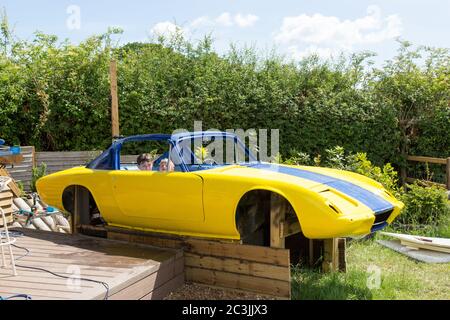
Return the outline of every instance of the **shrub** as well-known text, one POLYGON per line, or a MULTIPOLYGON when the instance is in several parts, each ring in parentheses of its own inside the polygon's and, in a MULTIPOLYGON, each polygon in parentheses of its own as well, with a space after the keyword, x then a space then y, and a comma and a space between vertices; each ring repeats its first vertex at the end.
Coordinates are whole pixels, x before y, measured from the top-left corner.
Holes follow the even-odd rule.
POLYGON ((405 207, 402 213, 397 219, 394 225, 411 232, 421 231, 422 234, 426 233, 432 235, 439 235, 448 232, 450 219, 450 205, 448 201, 448 197, 444 189, 436 186, 424 187, 415 183, 407 186, 407 191, 402 194, 400 198, 404 203, 405 207))
POLYGON ((30 188, 32 192, 37 192, 36 185, 37 180, 39 180, 39 179, 47 174, 47 165, 44 163, 43 163, 38 167, 34 167, 32 170, 32 178, 30 184, 30 188))
POLYGON ((366 176, 375 180, 380 183, 389 191, 397 196, 399 196, 401 192, 398 182, 398 174, 389 162, 382 167, 379 167, 372 164, 370 160, 367 159, 367 153, 357 153, 348 157, 346 169, 366 176))
POLYGON ((366 153, 361 152, 354 154, 350 153, 346 154, 345 149, 340 146, 335 146, 334 148, 326 149, 325 153, 323 156, 319 154, 311 160, 311 156, 305 153, 297 152, 285 159, 280 155, 276 159, 282 163, 292 165, 315 165, 351 171, 368 177, 380 183, 389 191, 393 193, 398 197, 400 193, 400 189, 398 185, 398 174, 389 162, 382 167, 379 167, 373 164, 367 157, 366 153))

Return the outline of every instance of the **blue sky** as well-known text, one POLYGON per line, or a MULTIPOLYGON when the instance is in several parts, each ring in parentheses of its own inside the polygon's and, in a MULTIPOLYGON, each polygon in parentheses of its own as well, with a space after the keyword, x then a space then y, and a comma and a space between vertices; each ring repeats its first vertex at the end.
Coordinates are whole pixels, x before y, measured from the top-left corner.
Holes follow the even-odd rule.
POLYGON ((36 30, 58 35, 61 39, 68 38, 75 44, 91 35, 105 32, 109 26, 120 26, 125 31, 120 37, 120 42, 145 41, 159 34, 170 34, 177 24, 188 38, 195 39, 201 38, 203 34, 212 33, 215 40, 215 48, 220 52, 224 52, 231 42, 240 45, 251 45, 263 50, 274 49, 290 58, 298 59, 311 52, 316 52, 325 57, 341 52, 352 52, 370 50, 379 53, 378 61, 391 58, 398 46, 394 39, 398 37, 419 44, 450 48, 450 1, 440 0, 415 1, 397 0, 386 1, 312 0, 280 0, 276 1, 254 0, 241 1, 231 0, 224 1, 200 0, 183 1, 179 0, 154 1, 132 0, 125 1, 111 0, 77 0, 67 1, 45 0, 36 1, 12 0, 0 0, 0 7, 5 9, 16 34, 23 39, 31 39, 36 30))

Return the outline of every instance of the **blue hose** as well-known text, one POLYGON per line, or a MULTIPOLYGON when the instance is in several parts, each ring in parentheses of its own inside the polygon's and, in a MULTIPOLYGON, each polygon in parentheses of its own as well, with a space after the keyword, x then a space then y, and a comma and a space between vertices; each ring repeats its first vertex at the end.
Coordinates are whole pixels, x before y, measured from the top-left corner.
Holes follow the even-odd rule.
POLYGON ((30 295, 24 294, 16 294, 18 295, 13 295, 8 297, 4 297, 0 296, 0 301, 5 300, 10 300, 20 298, 22 298, 26 300, 32 300, 32 297, 30 295))

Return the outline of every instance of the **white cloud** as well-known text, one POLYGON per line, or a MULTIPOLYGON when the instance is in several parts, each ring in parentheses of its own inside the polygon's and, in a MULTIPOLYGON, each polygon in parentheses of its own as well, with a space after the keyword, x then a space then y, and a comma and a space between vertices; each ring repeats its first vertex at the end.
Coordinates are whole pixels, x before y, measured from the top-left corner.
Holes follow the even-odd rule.
POLYGON ((225 27, 231 27, 236 26, 242 28, 250 27, 254 25, 259 19, 259 17, 255 15, 251 14, 244 14, 238 13, 233 15, 228 12, 224 12, 218 16, 214 18, 210 18, 209 16, 203 16, 196 19, 190 23, 190 26, 195 28, 204 27, 212 27, 216 26, 225 27))
POLYGON ((333 16, 325 16, 320 14, 308 15, 304 14, 293 17, 285 17, 281 27, 275 36, 275 41, 280 44, 284 44, 289 46, 289 50, 296 56, 300 56, 315 51, 320 55, 335 53, 339 51, 351 50, 355 45, 373 44, 382 42, 400 36, 402 31, 402 21, 398 15, 391 15, 382 19, 381 11, 378 6, 369 6, 367 9, 367 16, 353 20, 341 20, 337 17, 333 16), (305 50, 301 50, 304 45, 308 46, 305 50))
POLYGON ((195 28, 197 27, 212 26, 214 25, 213 21, 207 16, 202 16, 198 18, 197 18, 193 21, 190 24, 191 27, 195 28))
POLYGON ((232 26, 233 24, 233 20, 229 12, 224 12, 216 18, 214 20, 215 23, 222 26, 232 26))
POLYGON ((259 17, 255 15, 251 14, 244 15, 238 14, 236 14, 234 18, 235 23, 240 27, 244 28, 245 27, 249 27, 254 25, 259 19, 259 17))
POLYGON ((159 36, 170 37, 178 33, 181 33, 182 35, 186 35, 188 31, 173 23, 168 21, 164 21, 166 22, 160 22, 154 25, 150 30, 151 35, 155 36, 159 36))

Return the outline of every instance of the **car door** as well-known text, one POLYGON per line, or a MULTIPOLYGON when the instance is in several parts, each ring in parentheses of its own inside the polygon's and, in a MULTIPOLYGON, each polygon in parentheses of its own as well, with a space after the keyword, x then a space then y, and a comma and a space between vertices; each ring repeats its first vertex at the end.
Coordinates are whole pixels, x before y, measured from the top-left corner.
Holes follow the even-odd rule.
POLYGON ((117 204, 123 215, 136 218, 156 220, 196 221, 200 222, 204 220, 202 193, 203 183, 201 178, 193 173, 175 172, 137 171, 129 171, 117 170, 111 172, 111 179, 114 196, 117 204))

